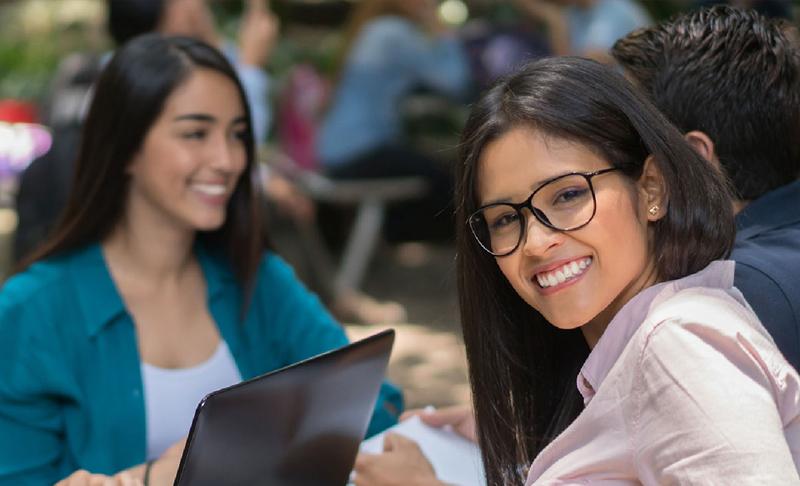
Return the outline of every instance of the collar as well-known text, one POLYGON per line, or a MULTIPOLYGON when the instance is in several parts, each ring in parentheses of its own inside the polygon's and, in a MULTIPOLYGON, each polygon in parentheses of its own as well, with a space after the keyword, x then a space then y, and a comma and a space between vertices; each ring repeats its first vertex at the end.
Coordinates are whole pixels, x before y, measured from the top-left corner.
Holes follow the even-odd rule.
POLYGON ((209 302, 214 298, 222 294, 229 285, 238 285, 236 278, 229 266, 225 264, 226 260, 225 256, 208 248, 201 242, 197 242, 194 247, 194 251, 199 263, 206 282, 207 292, 207 297, 209 302))
POLYGON ((597 343, 582 367, 577 379, 577 386, 584 399, 584 405, 589 403, 620 356, 630 340, 653 309, 659 304, 685 289, 699 287, 729 289, 733 287, 735 263, 729 260, 711 262, 705 269, 683 278, 654 285, 642 291, 628 302, 623 307, 614 317, 597 343))
POLYGON ((768 192, 750 203, 736 216, 737 234, 737 240, 743 240, 751 238, 770 230, 800 222, 800 181, 796 181, 768 192))
MULTIPOLYGON (((70 273, 77 296, 78 303, 84 316, 87 334, 93 337, 119 316, 126 313, 125 305, 112 278, 99 243, 95 243, 76 251, 68 257, 70 273)), ((236 284, 235 275, 223 264, 224 260, 217 257, 202 244, 198 243, 194 249, 206 281, 207 291, 207 298, 209 302, 223 293, 229 284, 236 284)))
POLYGON ((121 297, 112 279, 99 243, 94 243, 72 253, 68 258, 70 274, 77 297, 78 303, 85 318, 85 323, 88 335, 92 338, 109 323, 118 316, 125 313, 125 307, 121 297))

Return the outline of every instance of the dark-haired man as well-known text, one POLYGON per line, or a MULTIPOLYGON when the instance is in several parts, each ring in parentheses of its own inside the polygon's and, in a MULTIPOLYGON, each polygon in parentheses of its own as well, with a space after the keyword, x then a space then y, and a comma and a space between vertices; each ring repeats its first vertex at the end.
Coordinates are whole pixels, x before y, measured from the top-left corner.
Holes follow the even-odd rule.
POLYGON ((755 12, 727 7, 714 7, 684 14, 664 23, 635 31, 616 42, 611 52, 630 78, 644 89, 662 112, 680 129, 699 152, 728 175, 735 191, 734 209, 737 213, 737 238, 732 257, 736 262, 735 282, 787 358, 796 368, 800 368, 800 184, 797 179, 800 168, 800 47, 797 31, 786 22, 763 17, 755 12))

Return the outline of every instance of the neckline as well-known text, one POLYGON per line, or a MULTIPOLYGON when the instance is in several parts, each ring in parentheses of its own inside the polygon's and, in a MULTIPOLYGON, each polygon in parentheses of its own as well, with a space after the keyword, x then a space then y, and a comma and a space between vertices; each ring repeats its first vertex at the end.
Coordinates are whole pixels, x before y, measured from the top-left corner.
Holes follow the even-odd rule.
POLYGON ((231 354, 224 339, 220 339, 218 344, 213 354, 205 360, 195 365, 181 368, 166 368, 157 366, 143 361, 141 364, 143 370, 153 373, 165 375, 190 375, 205 372, 212 367, 223 358, 227 354, 231 354))

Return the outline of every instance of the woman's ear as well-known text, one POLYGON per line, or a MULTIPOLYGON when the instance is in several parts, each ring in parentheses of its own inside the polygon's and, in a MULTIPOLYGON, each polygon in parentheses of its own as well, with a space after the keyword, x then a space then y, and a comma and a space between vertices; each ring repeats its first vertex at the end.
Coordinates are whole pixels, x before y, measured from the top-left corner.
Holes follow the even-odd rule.
POLYGON ((658 164, 653 156, 649 155, 645 161, 642 173, 637 183, 639 191, 640 206, 648 221, 657 221, 666 215, 668 204, 668 192, 665 180, 658 164))

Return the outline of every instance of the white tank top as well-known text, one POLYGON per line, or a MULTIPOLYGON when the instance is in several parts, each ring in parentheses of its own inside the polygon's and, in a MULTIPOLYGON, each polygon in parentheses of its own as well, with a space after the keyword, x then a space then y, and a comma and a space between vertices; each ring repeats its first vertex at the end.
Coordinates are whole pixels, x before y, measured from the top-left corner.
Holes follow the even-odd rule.
POLYGON ((145 363, 141 363, 141 371, 145 401, 147 449, 147 460, 156 459, 169 447, 187 435, 197 406, 200 400, 212 391, 241 382, 241 376, 228 347, 223 339, 220 343, 212 356, 204 362, 190 368, 172 369, 161 368, 145 363))

